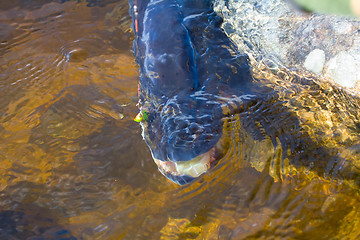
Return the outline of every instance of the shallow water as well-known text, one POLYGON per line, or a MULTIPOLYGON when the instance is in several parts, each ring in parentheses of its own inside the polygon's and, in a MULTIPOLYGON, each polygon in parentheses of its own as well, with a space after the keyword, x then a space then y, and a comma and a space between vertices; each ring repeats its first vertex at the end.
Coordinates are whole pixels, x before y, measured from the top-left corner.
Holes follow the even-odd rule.
POLYGON ((178 186, 169 181, 159 173, 142 138, 139 125, 132 120, 136 114, 138 70, 130 50, 132 38, 127 1, 94 1, 90 3, 74 1, 6 1, 0 5, 0 140, 0 239, 7 239, 357 239, 360 235, 360 204, 359 189, 346 179, 332 177, 324 178, 321 174, 305 170, 291 171, 283 164, 269 159, 270 166, 259 167, 247 162, 248 158, 261 160, 269 149, 266 141, 255 146, 259 151, 253 151, 247 135, 242 133, 238 117, 229 118, 224 133, 228 140, 229 148, 217 166, 207 174, 189 185, 178 186))

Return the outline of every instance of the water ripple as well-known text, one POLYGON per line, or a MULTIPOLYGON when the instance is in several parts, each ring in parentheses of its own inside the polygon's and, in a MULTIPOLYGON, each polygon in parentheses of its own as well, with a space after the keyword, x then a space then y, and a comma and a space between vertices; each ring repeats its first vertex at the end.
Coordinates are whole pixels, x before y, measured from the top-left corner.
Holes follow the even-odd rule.
POLYGON ((105 2, 92 1, 91 8, 86 2, 68 1, 61 3, 53 1, 28 2, 18 8, 2 5, 0 12, 0 185, 0 225, 7 233, 0 232, 0 238, 93 239, 178 239, 270 239, 274 238, 323 239, 356 239, 359 233, 360 206, 359 187, 360 146, 359 137, 359 102, 345 93, 330 86, 317 87, 305 79, 291 79, 291 73, 278 69, 267 70, 260 64, 252 71, 260 85, 271 86, 263 98, 244 107, 241 113, 225 118, 221 145, 225 146, 217 166, 190 184, 179 187, 166 180, 158 171, 142 138, 138 125, 132 121, 136 113, 138 71, 130 51, 131 32, 127 0, 114 3, 110 0, 105 2))

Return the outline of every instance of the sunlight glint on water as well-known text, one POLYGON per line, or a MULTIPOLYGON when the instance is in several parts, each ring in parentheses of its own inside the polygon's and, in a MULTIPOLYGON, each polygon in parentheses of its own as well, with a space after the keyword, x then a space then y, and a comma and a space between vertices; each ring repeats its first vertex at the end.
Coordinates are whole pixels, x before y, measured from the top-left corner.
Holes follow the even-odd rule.
MULTIPOLYGON (((34 238, 57 239, 291 239, 355 239, 360 233, 360 204, 359 191, 350 182, 332 177, 325 178, 314 172, 292 167, 288 158, 283 158, 281 153, 289 151, 280 147, 273 149, 271 139, 253 139, 253 132, 247 131, 252 123, 241 123, 239 117, 232 116, 225 120, 223 135, 224 144, 228 147, 218 165, 208 173, 191 184, 180 187, 165 179, 156 168, 147 147, 141 138, 140 127, 132 120, 136 114, 138 72, 130 48, 132 39, 127 1, 102 1, 100 5, 74 1, 6 1, 0 8, 0 77, 0 239, 30 239, 34 238)), ((311 117, 298 113, 305 123, 311 117)), ((333 176, 333 164, 329 164, 329 176, 333 176)), ((314 118, 324 118, 327 114, 320 112, 314 118)), ((350 112, 342 119, 353 120, 350 112)), ((295 103, 289 103, 288 107, 297 108, 295 103)), ((297 103, 302 104, 304 99, 298 97, 297 103)), ((327 147, 331 147, 331 141, 325 141, 327 147)), ((309 131, 318 127, 310 124, 309 131)), ((278 110, 276 105, 270 112, 278 110)), ((352 160, 359 161, 354 154, 352 160)), ((355 134, 351 139, 355 142, 355 134)))

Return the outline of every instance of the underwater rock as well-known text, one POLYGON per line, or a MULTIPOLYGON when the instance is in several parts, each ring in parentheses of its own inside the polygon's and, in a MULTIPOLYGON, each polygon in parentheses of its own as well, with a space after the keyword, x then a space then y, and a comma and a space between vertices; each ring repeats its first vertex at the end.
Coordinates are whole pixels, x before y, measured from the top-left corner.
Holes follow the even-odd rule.
POLYGON ((351 17, 317 14, 311 14, 304 12, 297 6, 290 1, 278 0, 246 0, 242 1, 232 0, 220 0, 214 2, 214 10, 224 19, 223 28, 229 36, 237 45, 240 51, 244 51, 256 61, 261 61, 268 65, 275 64, 279 67, 293 68, 316 73, 320 78, 334 82, 345 88, 352 88, 355 92, 359 92, 360 78, 360 20, 351 17))

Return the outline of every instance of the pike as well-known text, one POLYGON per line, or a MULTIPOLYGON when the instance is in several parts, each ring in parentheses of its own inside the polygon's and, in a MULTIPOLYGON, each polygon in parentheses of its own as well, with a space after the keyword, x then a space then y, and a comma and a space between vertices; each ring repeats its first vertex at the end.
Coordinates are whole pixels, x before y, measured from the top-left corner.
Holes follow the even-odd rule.
POLYGON ((246 156, 256 156, 247 160, 251 166, 262 172, 272 158, 281 162, 281 170, 272 171, 274 179, 279 179, 297 169, 304 168, 323 176, 340 177, 359 185, 360 123, 359 109, 360 103, 356 88, 359 83, 359 68, 355 67, 360 61, 359 21, 343 17, 309 14, 282 0, 209 1, 205 0, 150 0, 138 1, 129 0, 135 35, 133 50, 140 71, 139 98, 140 115, 135 119, 142 125, 142 134, 160 171, 175 183, 185 184, 199 178, 218 164, 226 153, 236 131, 236 141, 246 145, 246 156))

